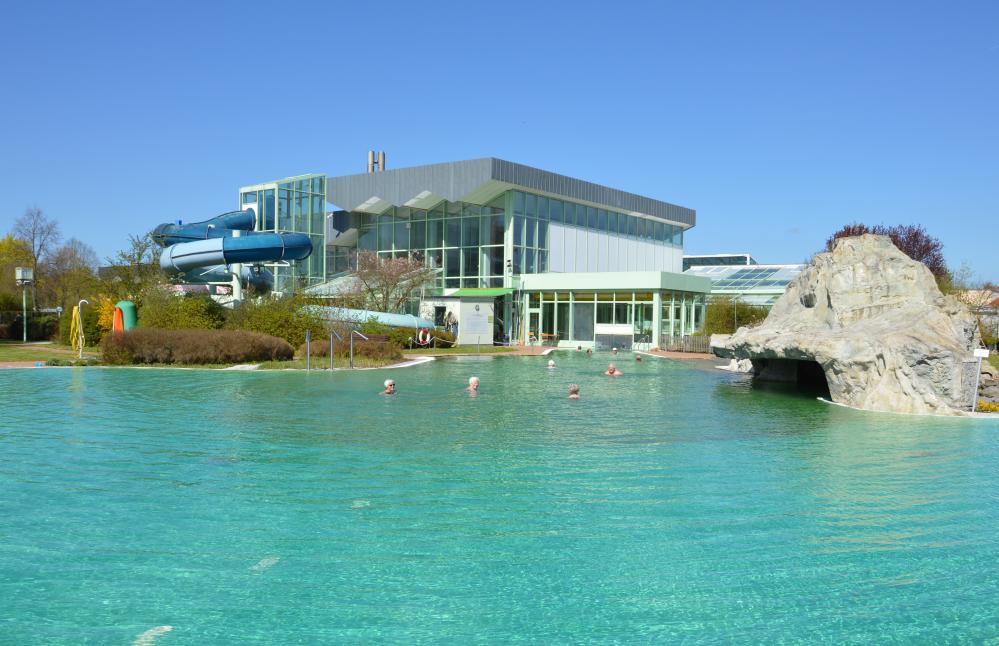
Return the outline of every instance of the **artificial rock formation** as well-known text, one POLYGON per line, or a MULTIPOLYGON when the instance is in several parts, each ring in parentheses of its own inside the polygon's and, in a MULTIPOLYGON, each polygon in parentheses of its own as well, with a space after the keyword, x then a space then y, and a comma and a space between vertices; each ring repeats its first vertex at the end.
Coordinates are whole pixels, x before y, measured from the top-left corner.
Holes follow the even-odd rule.
POLYGON ((929 269, 900 252, 886 236, 865 235, 838 240, 832 252, 818 254, 776 303, 765 321, 756 328, 741 328, 728 338, 712 338, 712 349, 718 356, 752 360, 756 379, 794 381, 819 364, 833 401, 864 409, 923 414, 954 414, 971 409, 977 363, 972 350, 980 345, 975 317, 955 298, 942 296, 929 269))

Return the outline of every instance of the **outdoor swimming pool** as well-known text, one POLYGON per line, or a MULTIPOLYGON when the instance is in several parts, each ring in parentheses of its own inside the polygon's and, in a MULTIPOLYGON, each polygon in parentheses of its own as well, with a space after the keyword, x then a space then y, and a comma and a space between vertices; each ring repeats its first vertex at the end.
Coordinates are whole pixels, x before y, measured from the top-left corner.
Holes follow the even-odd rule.
POLYGON ((4 370, 0 381, 0 643, 129 643, 156 626, 172 626, 155 639, 156 644, 264 643, 579 642, 775 641, 880 642, 981 641, 999 636, 999 422, 858 413, 782 391, 754 388, 745 377, 671 361, 617 357, 625 377, 602 377, 608 358, 561 352, 551 372, 544 358, 449 359, 407 369, 328 374, 112 369, 4 370), (471 399, 462 390, 472 373, 482 378, 481 394, 471 399), (388 375, 398 381, 398 396, 377 394, 388 375), (580 402, 565 398, 571 381, 583 386, 580 402))

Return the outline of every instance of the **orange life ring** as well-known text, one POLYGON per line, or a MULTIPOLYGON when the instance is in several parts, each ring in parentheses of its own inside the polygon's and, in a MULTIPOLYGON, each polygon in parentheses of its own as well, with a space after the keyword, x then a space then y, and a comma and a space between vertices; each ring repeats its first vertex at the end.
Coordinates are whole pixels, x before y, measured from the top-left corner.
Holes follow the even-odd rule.
POLYGON ((428 345, 431 341, 431 335, 429 329, 424 327, 425 328, 421 328, 418 334, 417 339, 418 344, 423 345, 428 345))

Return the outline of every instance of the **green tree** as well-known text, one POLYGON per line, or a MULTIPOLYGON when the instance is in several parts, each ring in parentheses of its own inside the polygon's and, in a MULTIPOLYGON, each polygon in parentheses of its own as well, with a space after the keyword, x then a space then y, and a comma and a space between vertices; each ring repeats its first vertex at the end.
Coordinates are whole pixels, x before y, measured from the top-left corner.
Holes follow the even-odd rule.
POLYGON ((145 294, 138 311, 139 327, 163 329, 220 329, 224 326, 226 317, 224 308, 206 295, 178 295, 164 288, 149 289, 145 294))
POLYGON ((22 240, 16 238, 9 234, 7 236, 0 238, 0 310, 12 309, 21 310, 21 288, 15 284, 15 267, 32 267, 32 261, 30 247, 22 240))
POLYGON ((108 266, 102 269, 101 282, 101 292, 115 301, 122 300, 132 300, 140 305, 145 294, 166 283, 166 278, 159 266, 159 247, 149 232, 142 235, 129 235, 128 246, 112 257, 106 259, 108 266))
POLYGON ((708 303, 705 315, 705 324, 704 333, 708 335, 713 334, 730 334, 735 332, 737 327, 754 326, 765 320, 769 312, 768 308, 735 301, 730 298, 718 298, 708 303))
POLYGON ((294 297, 270 298, 265 297, 252 300, 246 300, 241 303, 230 313, 227 324, 227 328, 259 332, 284 339, 297 348, 304 342, 306 330, 311 330, 313 335, 321 333, 325 335, 326 325, 322 319, 304 307, 304 300, 294 297))

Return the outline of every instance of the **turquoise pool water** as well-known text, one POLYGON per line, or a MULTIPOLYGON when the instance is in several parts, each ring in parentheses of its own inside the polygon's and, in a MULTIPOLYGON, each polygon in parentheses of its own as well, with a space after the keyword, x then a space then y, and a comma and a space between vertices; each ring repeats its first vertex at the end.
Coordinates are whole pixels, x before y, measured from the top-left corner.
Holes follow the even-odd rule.
POLYGON ((129 644, 154 627, 172 626, 144 638, 159 645, 230 643, 707 643, 796 641, 842 643, 982 642, 999 637, 999 422, 860 414, 782 391, 755 388, 743 377, 672 361, 619 359, 625 377, 603 378, 607 358, 564 353, 550 372, 543 358, 450 359, 406 369, 327 374, 111 369, 0 370, 0 643, 129 644), (462 390, 472 373, 482 378, 481 395, 469 398, 462 390), (381 381, 391 374, 399 384, 398 396, 380 397, 381 381), (569 382, 582 384, 582 400, 566 400, 569 382))

